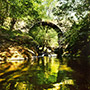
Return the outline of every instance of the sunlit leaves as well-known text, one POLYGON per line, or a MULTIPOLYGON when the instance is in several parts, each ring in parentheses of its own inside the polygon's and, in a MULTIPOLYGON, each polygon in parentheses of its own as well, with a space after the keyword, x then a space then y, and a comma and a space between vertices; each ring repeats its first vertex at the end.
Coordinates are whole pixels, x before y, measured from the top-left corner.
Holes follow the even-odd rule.
POLYGON ((59 4, 56 5, 58 6, 54 8, 54 15, 57 16, 58 16, 58 18, 66 16, 64 17, 68 18, 67 17, 69 18, 74 17, 71 19, 75 21, 75 18, 79 19, 78 20, 83 18, 87 13, 89 10, 89 6, 88 2, 85 2, 85 0, 62 0, 60 1, 58 0, 59 4), (72 13, 76 13, 76 17, 75 14, 72 13))

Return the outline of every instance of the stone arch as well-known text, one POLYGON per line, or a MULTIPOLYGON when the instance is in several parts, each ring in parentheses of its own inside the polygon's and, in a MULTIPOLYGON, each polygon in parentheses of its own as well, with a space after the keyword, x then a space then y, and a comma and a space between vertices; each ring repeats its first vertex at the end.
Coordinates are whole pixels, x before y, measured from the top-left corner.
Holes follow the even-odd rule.
POLYGON ((36 25, 37 27, 41 25, 44 26, 48 26, 54 29, 55 29, 56 33, 57 31, 58 37, 58 43, 60 48, 61 44, 60 42, 61 42, 60 38, 63 34, 63 33, 60 28, 60 27, 53 23, 48 21, 39 21, 37 22, 30 27, 30 29, 29 33, 36 25))

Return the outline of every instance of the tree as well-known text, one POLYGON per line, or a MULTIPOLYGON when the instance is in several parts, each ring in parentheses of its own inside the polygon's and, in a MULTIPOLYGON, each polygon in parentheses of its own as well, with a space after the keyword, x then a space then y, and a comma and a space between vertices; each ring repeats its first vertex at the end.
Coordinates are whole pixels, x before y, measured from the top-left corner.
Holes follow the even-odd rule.
POLYGON ((0 10, 1 10, 0 14, 1 24, 3 25, 5 18, 10 17, 11 18, 11 22, 10 29, 12 30, 14 25, 17 20, 18 19, 22 19, 26 17, 27 18, 28 17, 32 20, 36 19, 40 19, 40 18, 45 16, 43 11, 43 14, 42 12, 44 8, 44 6, 40 4, 43 2, 39 0, 1 0, 1 1, 0 5, 1 3, 0 10))
POLYGON ((46 19, 54 20, 53 19, 54 17, 52 12, 54 7, 55 5, 56 7, 55 3, 56 5, 56 0, 44 0, 42 4, 43 6, 44 4, 44 10, 46 15, 46 19))
POLYGON ((80 20, 84 18, 88 13, 90 9, 90 5, 89 7, 90 1, 88 0, 58 0, 57 5, 53 10, 54 15, 55 15, 57 20, 59 23, 64 20, 65 22, 70 23, 71 23, 71 24, 80 20), (70 22, 67 22, 68 21, 70 22))
POLYGON ((88 46, 90 40, 89 35, 90 37, 90 24, 89 26, 90 20, 89 14, 90 8, 90 1, 88 0, 60 0, 60 1, 58 0, 57 8, 56 6, 53 11, 55 16, 56 16, 57 22, 58 20, 59 25, 61 25, 67 29, 68 31, 65 32, 64 35, 62 43, 65 43, 63 44, 68 46, 67 47, 65 50, 70 52, 69 53, 73 54, 73 55, 78 53, 79 55, 82 51, 84 47, 85 48, 87 46, 88 46), (71 25, 68 29, 69 22, 71 25), (68 20, 68 22, 65 27, 65 24, 68 20), (65 23, 60 22, 62 21, 65 21, 65 23))

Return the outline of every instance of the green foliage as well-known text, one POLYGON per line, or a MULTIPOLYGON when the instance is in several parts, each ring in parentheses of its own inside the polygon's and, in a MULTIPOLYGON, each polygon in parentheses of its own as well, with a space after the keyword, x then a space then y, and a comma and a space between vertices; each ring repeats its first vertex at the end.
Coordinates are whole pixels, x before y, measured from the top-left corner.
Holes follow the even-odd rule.
POLYGON ((40 7, 40 4, 41 2, 38 0, 32 1, 34 0, 14 0, 16 1, 11 0, 9 1, 11 9, 10 10, 10 16, 13 17, 17 18, 15 17, 19 18, 29 16, 35 18, 39 17, 40 16, 39 12, 41 10, 42 11, 40 7), (38 9, 40 8, 40 10, 38 9))
POLYGON ((12 44, 20 45, 24 46, 28 48, 37 46, 38 44, 30 35, 23 33, 20 31, 16 31, 4 30, 0 30, 0 37, 1 39, 0 44, 1 42, 3 46, 3 43, 6 43, 6 48, 7 46, 7 44, 13 43, 12 44))
POLYGON ((33 28, 34 29, 30 31, 30 35, 40 44, 38 45, 44 46, 42 45, 51 46, 57 46, 58 45, 57 40, 58 42, 57 32, 53 29, 49 27, 45 26, 40 25, 42 26, 39 27, 37 26, 33 28))
POLYGON ((83 18, 84 17, 86 12, 89 11, 89 3, 88 2, 89 0, 85 2, 85 0, 77 0, 79 1, 75 0, 66 0, 60 1, 58 0, 59 4, 57 5, 58 6, 53 9, 54 15, 58 16, 59 19, 64 19, 63 18, 63 17, 67 17, 68 19, 75 20, 75 18, 79 19, 80 17, 83 18), (59 18, 59 17, 60 17, 61 18, 59 18))
POLYGON ((32 19, 34 20, 35 19, 39 19, 45 16, 44 7, 44 5, 40 4, 43 2, 40 0, 0 0, 0 23, 2 24, 3 23, 5 18, 8 17, 10 17, 16 19, 20 19, 24 18, 28 16, 32 19))
POLYGON ((67 30, 64 34, 64 35, 63 39, 62 44, 66 45, 65 50, 72 54, 80 53, 82 51, 83 47, 86 47, 90 40, 89 38, 90 34, 89 29, 90 31, 90 19, 89 14, 90 8, 89 4, 90 6, 90 2, 89 0, 85 1, 87 0, 58 0, 57 6, 53 9, 53 12, 56 17, 56 19, 58 22, 58 23, 60 26, 65 28, 65 30, 67 30))
POLYGON ((88 43, 89 45, 90 40, 89 35, 90 37, 90 28, 88 14, 82 21, 77 24, 75 22, 69 31, 68 31, 64 34, 65 36, 64 35, 65 39, 64 37, 64 42, 67 46, 68 45, 66 49, 67 50, 72 54, 81 53, 84 46, 85 48, 88 43))
POLYGON ((43 0, 42 6, 43 4, 44 8, 44 9, 46 17, 43 19, 45 19, 48 20, 46 19, 53 20, 54 17, 52 12, 54 7, 56 6, 56 2, 58 1, 55 0, 43 0))

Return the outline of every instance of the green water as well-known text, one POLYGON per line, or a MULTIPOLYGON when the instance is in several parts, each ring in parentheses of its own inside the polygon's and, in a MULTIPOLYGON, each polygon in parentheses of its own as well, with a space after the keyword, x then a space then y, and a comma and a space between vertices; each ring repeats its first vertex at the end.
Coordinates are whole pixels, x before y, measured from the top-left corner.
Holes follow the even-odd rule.
POLYGON ((14 63, 9 62, 5 64, 0 64, 0 90, 90 90, 90 69, 89 71, 90 66, 89 64, 90 62, 88 58, 66 58, 58 59, 55 57, 45 57, 41 58, 38 58, 33 60, 22 62, 12 62, 14 63))

